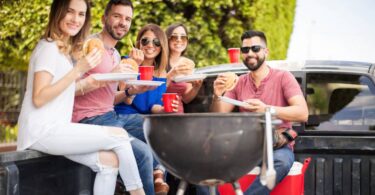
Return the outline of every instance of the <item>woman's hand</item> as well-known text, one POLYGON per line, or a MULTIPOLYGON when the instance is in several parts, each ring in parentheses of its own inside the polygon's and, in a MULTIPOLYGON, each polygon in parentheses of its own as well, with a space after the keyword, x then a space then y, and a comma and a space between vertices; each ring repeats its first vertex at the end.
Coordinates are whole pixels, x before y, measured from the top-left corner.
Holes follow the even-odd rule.
POLYGON ((130 58, 134 59, 137 63, 138 65, 142 64, 142 63, 144 60, 144 55, 143 51, 136 48, 133 48, 130 53, 129 56, 130 58))
POLYGON ((177 94, 176 100, 173 100, 171 105, 172 107, 173 112, 175 112, 175 113, 179 111, 179 107, 180 101, 179 100, 180 98, 177 94))
POLYGON ((95 48, 94 50, 89 53, 89 54, 82 58, 77 62, 75 67, 77 70, 81 75, 89 70, 90 70, 96 67, 101 61, 102 55, 101 51, 95 48))
POLYGON ((133 73, 134 71, 131 65, 129 64, 125 64, 121 63, 117 65, 117 67, 116 65, 114 69, 112 69, 111 73, 133 73))
POLYGON ((150 86, 136 85, 132 85, 134 86, 130 87, 129 92, 130 95, 133 95, 143 93, 147 91, 156 89, 158 87, 154 86, 150 86))
POLYGON ((192 84, 193 89, 198 90, 199 90, 203 83, 203 80, 196 80, 194 81, 188 82, 192 84))

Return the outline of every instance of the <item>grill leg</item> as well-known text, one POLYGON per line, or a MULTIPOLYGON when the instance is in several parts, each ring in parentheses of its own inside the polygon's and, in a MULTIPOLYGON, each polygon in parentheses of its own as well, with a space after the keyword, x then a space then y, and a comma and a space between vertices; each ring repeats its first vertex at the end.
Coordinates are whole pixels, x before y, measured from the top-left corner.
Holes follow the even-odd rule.
POLYGON ((176 195, 184 195, 185 192, 187 187, 187 182, 183 180, 181 180, 178 187, 178 191, 177 191, 176 195))
POLYGON ((243 195, 243 193, 241 189, 240 184, 236 181, 237 182, 233 182, 232 184, 235 191, 236 195, 243 195))

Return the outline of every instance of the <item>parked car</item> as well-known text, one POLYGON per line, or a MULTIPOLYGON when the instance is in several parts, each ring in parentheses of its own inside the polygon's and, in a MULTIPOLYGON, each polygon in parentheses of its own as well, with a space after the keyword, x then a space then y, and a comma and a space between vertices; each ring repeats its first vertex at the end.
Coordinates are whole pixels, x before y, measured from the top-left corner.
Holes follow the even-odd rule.
MULTIPOLYGON (((287 70, 293 74, 299 83, 308 103, 309 117, 307 123, 294 123, 293 127, 298 131, 299 135, 295 145, 296 160, 301 162, 308 157, 313 157, 305 176, 305 195, 320 194, 324 195, 337 194, 375 194, 375 147, 375 64, 358 62, 338 61, 301 61, 297 62, 279 61, 270 61, 269 66, 287 70)), ((185 112, 207 112, 212 99, 213 83, 218 73, 229 71, 235 72, 239 75, 248 73, 248 69, 243 64, 224 64, 197 69, 197 72, 209 75, 196 99, 185 107, 185 112)))

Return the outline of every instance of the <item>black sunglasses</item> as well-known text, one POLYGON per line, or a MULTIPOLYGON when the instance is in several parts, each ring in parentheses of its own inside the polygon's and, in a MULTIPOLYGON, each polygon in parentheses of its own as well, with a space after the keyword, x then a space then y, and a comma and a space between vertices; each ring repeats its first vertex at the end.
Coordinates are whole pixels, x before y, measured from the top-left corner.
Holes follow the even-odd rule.
POLYGON ((240 49, 242 53, 247 53, 251 50, 255 53, 257 53, 263 48, 265 47, 258 45, 253 45, 255 46, 247 47, 241 47, 240 49))
MULTIPOLYGON (((140 42, 142 46, 144 46, 148 45, 151 41, 151 39, 149 39, 146 37, 145 37, 141 39, 140 42)), ((161 46, 160 40, 156 38, 152 40, 152 42, 154 46, 159 47, 161 46)))
POLYGON ((179 39, 183 41, 187 41, 188 40, 188 36, 186 35, 172 35, 168 38, 172 41, 176 41, 179 40, 179 39))

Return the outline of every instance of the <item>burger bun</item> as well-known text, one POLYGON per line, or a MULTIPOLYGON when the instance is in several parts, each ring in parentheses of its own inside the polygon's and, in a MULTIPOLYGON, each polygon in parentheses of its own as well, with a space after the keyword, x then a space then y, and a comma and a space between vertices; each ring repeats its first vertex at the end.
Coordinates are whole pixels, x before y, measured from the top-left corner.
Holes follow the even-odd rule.
POLYGON ((229 91, 233 89, 237 84, 238 80, 238 76, 235 73, 231 72, 227 72, 220 74, 225 77, 226 77, 227 80, 226 81, 224 85, 225 87, 224 86, 225 91, 229 91))
POLYGON ((137 73, 138 73, 138 67, 139 69, 137 62, 134 60, 130 58, 125 58, 121 60, 122 65, 123 64, 127 64, 131 65, 133 71, 137 73))
POLYGON ((104 51, 104 45, 102 41, 98 38, 91 38, 87 40, 86 40, 83 46, 83 55, 85 56, 87 55, 95 48, 100 51, 104 51))

